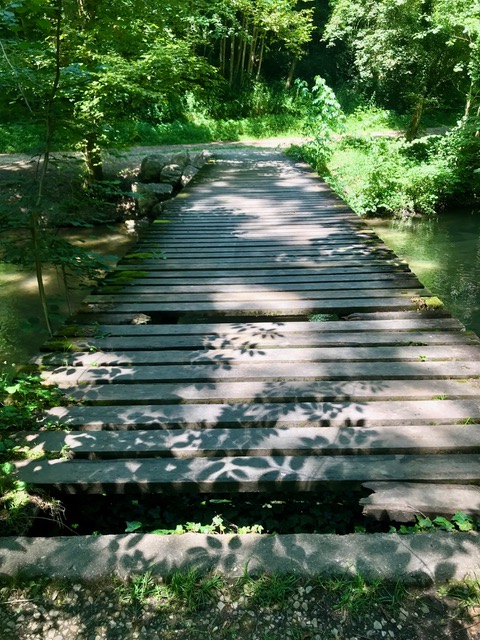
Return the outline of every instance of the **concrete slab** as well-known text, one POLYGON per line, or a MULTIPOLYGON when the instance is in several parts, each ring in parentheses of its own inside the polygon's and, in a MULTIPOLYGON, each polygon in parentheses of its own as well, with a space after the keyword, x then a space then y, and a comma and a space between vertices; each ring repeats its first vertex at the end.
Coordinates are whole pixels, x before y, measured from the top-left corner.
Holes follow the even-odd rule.
POLYGON ((304 577, 321 576, 331 577, 358 572, 368 580, 379 578, 386 581, 403 581, 407 584, 426 586, 480 575, 480 533, 464 533, 452 534, 437 532, 432 534, 419 534, 408 536, 393 534, 355 534, 346 536, 305 534, 285 535, 212 535, 192 534, 159 536, 150 534, 137 534, 44 538, 11 537, 0 539, 0 576, 21 575, 34 578, 43 577, 96 580, 118 575, 123 578, 148 571, 154 575, 164 577, 174 572, 195 568, 203 572, 212 571, 230 578, 239 577, 247 570, 250 575, 281 573, 289 573, 304 577))

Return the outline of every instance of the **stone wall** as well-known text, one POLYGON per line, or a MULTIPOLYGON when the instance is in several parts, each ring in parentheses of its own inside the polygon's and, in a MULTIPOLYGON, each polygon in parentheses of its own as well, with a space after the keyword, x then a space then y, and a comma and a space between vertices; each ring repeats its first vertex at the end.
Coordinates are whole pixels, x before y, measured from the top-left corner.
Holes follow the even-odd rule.
POLYGON ((172 155, 158 153, 147 156, 143 159, 137 181, 132 184, 132 191, 135 195, 141 216, 153 218, 161 214, 163 207, 163 202, 175 196, 196 174, 210 158, 210 154, 205 151, 194 153, 182 151, 172 155))

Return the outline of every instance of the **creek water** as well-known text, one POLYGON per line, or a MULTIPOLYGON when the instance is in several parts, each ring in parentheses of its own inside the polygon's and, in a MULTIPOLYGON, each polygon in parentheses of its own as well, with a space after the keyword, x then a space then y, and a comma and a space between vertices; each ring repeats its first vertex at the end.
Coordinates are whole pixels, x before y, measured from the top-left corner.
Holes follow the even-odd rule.
MULTIPOLYGON (((424 285, 442 300, 449 311, 463 322, 468 329, 480 334, 480 213, 449 212, 432 219, 420 219, 414 218, 403 221, 369 220, 369 224, 393 251, 406 260, 424 285)), ((38 300, 37 288, 35 276, 16 267, 0 263, 0 367, 26 363, 38 350, 47 337, 38 300)), ((73 241, 81 242, 84 247, 102 254, 110 254, 113 263, 126 252, 137 237, 122 226, 114 228, 97 228, 93 230, 67 231, 67 236, 73 241)), ((57 304, 56 323, 60 323, 69 313, 63 285, 54 271, 49 271, 46 278, 49 299, 57 304)), ((75 288, 70 292, 71 304, 75 309, 89 291, 75 288)))
POLYGON ((468 329, 480 335, 480 212, 458 212, 449 211, 432 218, 412 218, 404 220, 369 220, 368 223, 392 250, 400 257, 407 261, 411 269, 425 286, 441 299, 448 311, 460 320, 468 329))
MULTIPOLYGON (((36 277, 33 272, 0 262, 0 370, 7 370, 16 365, 27 363, 39 350, 48 337, 39 300, 36 277)), ((74 243, 79 243, 83 248, 106 257, 109 264, 113 266, 135 241, 137 234, 122 224, 114 227, 96 227, 92 229, 66 229, 61 231, 62 236, 74 243)), ((63 281, 54 269, 45 269, 45 285, 47 296, 52 313, 52 325, 58 327, 70 314, 76 310, 90 290, 79 287, 78 283, 70 280, 68 293, 69 305, 63 281)))

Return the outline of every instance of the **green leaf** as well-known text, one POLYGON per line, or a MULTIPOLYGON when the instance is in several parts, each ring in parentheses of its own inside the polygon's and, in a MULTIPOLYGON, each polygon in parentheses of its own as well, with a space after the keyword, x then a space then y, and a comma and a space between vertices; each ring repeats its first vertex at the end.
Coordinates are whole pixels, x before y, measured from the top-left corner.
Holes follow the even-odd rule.
POLYGON ((6 462, 0 465, 0 471, 5 475, 7 475, 12 474, 15 468, 14 465, 10 462, 6 462))
POLYGON ((127 526, 125 530, 125 533, 129 533, 137 531, 143 526, 141 522, 137 521, 126 521, 127 526))

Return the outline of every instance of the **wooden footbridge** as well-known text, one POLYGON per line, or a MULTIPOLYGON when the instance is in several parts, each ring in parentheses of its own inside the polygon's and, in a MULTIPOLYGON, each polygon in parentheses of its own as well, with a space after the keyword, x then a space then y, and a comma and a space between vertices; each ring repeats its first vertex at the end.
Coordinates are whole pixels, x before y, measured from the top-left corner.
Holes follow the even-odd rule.
POLYGON ((318 490, 333 484, 366 484, 377 492, 365 502, 372 513, 393 512, 401 506, 425 512, 480 511, 480 383, 480 342, 444 311, 428 309, 428 293, 408 268, 310 169, 269 150, 222 152, 170 205, 108 279, 108 286, 89 296, 82 311, 65 328, 70 351, 45 353, 41 359, 48 380, 61 386, 67 397, 82 403, 49 410, 45 422, 61 424, 71 431, 44 431, 28 436, 33 447, 56 452, 67 446, 70 459, 42 459, 19 463, 19 476, 31 484, 74 492, 318 490))

